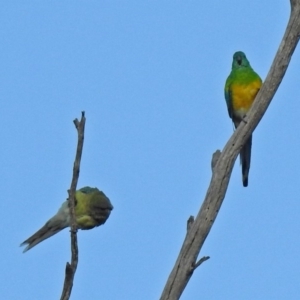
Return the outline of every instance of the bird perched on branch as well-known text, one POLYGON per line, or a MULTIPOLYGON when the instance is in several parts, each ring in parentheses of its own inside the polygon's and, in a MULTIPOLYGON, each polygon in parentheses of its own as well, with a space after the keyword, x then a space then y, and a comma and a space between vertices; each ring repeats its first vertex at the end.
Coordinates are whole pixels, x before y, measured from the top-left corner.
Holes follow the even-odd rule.
MULTIPOLYGON (((87 230, 104 224, 108 218, 113 208, 113 207, 110 201, 103 192, 96 188, 84 187, 76 191, 75 196, 75 212, 77 227, 78 229, 87 230)), ((34 234, 22 243, 21 246, 27 245, 23 252, 25 252, 44 240, 50 237, 65 228, 70 226, 70 221, 69 204, 67 199, 62 205, 56 214, 40 229, 34 234)))
MULTIPOLYGON (((240 51, 233 54, 232 70, 226 81, 225 88, 225 97, 229 115, 234 124, 236 129, 249 110, 262 84, 262 81, 258 74, 252 69, 248 60, 243 52, 240 51)), ((251 135, 242 148, 240 152, 240 160, 242 167, 242 179, 244 188, 248 186, 248 179, 251 157, 252 135, 251 135)))

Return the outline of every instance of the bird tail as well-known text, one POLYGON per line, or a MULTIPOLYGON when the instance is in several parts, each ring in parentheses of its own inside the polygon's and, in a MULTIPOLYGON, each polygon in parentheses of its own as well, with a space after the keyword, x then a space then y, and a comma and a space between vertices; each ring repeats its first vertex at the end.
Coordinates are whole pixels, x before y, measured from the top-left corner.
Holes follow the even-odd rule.
POLYGON ((52 236, 57 233, 63 229, 67 227, 67 226, 60 224, 55 224, 55 226, 54 227, 52 223, 51 225, 51 220, 49 220, 45 225, 30 237, 22 243, 21 244, 20 246, 24 246, 27 245, 25 249, 24 248, 23 253, 27 251, 41 242, 46 239, 52 236))
POLYGON ((60 209, 58 210, 57 214, 52 217, 51 219, 46 222, 46 224, 30 237, 19 246, 23 246, 27 245, 25 249, 24 248, 23 253, 27 251, 44 240, 54 235, 65 228, 69 226, 70 219, 69 212, 68 201, 65 201, 62 205, 60 209))
POLYGON ((240 160, 242 167, 242 176, 243 186, 246 187, 248 186, 248 177, 250 168, 251 156, 252 137, 252 135, 250 135, 249 139, 248 139, 243 147, 240 152, 240 160))

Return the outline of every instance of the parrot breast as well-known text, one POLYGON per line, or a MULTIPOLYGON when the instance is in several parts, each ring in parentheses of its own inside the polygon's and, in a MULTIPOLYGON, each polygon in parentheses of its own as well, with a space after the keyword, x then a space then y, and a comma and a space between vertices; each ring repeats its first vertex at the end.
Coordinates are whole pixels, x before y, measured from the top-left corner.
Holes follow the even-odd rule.
POLYGON ((245 84, 236 83, 232 84, 231 88, 232 94, 232 102, 234 115, 237 117, 243 118, 250 108, 261 86, 261 82, 262 81, 258 80, 253 81, 253 82, 245 84))

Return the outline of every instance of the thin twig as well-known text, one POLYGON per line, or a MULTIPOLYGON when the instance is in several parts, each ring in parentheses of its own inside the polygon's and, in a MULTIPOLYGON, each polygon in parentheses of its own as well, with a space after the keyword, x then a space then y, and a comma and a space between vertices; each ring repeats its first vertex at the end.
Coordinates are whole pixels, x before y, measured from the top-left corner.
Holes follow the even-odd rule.
POLYGON ((85 122, 86 120, 84 111, 82 113, 81 120, 76 119, 73 121, 77 130, 78 136, 78 141, 77 146, 76 155, 73 167, 73 173, 71 185, 70 189, 68 190, 69 198, 69 205, 71 221, 71 265, 68 261, 66 265, 64 286, 62 291, 61 300, 68 300, 70 297, 73 285, 73 282, 78 262, 78 256, 77 233, 77 229, 75 213, 75 194, 78 180, 80 171, 80 165, 83 147, 85 122))
POLYGON ((225 196, 234 163, 240 150, 256 127, 266 111, 272 99, 284 76, 290 61, 292 55, 297 45, 300 35, 300 0, 290 0, 291 4, 291 15, 283 38, 266 79, 251 108, 245 119, 238 127, 224 148, 214 167, 211 181, 206 196, 198 214, 192 226, 188 231, 175 264, 170 274, 161 296, 160 300, 175 300, 179 299, 193 273, 191 272, 197 264, 196 261, 205 240, 217 216, 225 196))
POLYGON ((209 256, 205 256, 201 258, 192 268, 192 272, 204 262, 209 259, 211 258, 209 256))

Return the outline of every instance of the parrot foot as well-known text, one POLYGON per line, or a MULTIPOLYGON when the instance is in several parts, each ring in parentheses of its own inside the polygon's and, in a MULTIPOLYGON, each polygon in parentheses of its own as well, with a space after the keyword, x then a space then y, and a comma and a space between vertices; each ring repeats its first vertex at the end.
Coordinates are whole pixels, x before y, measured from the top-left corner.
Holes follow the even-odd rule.
POLYGON ((246 116, 246 114, 242 119, 242 120, 246 125, 247 123, 246 119, 245 121, 246 116))

